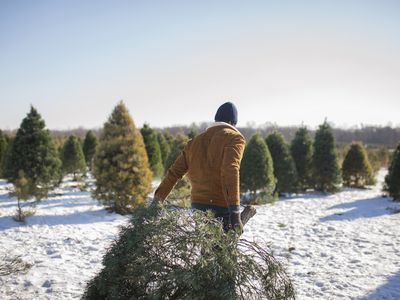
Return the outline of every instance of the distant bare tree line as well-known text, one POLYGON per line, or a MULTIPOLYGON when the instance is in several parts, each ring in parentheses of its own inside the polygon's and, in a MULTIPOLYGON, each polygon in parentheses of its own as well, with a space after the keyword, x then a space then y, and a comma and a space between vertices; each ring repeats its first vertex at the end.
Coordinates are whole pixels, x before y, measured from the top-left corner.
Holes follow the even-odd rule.
MULTIPOLYGON (((361 126, 363 127, 349 129, 333 128, 333 131, 337 144, 348 144, 354 141, 361 141, 367 145, 384 145, 394 149, 399 144, 400 140, 400 127, 380 126, 361 126)), ((257 131, 265 137, 276 130, 280 131, 289 143, 294 138, 296 131, 302 126, 284 126, 269 125, 262 127, 251 127, 247 126, 238 128, 248 141, 257 131)), ((174 135, 180 132, 187 134, 194 129, 201 133, 203 131, 208 127, 210 123, 202 123, 198 124, 193 124, 189 126, 176 126, 157 129, 163 131, 168 131, 173 135, 174 135)), ((313 138, 314 135, 317 129, 309 129, 309 130, 313 138)))
MULTIPOLYGON (((384 145, 390 148, 395 148, 400 141, 400 127, 380 126, 362 126, 358 128, 342 129, 344 128, 333 128, 333 131, 337 144, 348 144, 354 141, 361 141, 367 145, 384 145)), ((258 132, 265 137, 275 130, 280 131, 288 142, 292 140, 296 132, 301 126, 279 126, 271 124, 260 127, 252 127, 248 126, 239 128, 248 141, 254 133, 258 132)), ((206 129, 210 123, 204 122, 197 124, 173 126, 155 129, 162 132, 167 131, 174 135, 181 133, 189 134, 193 130, 194 130, 200 133, 206 129)), ((75 129, 59 130, 51 130, 52 135, 57 138, 63 139, 71 135, 74 135, 83 139, 88 129, 81 127, 75 129)), ((100 134, 101 128, 93 129, 92 130, 98 137, 100 134)), ((7 134, 13 135, 16 131, 10 131, 4 130, 7 134)), ((312 136, 314 135, 316 130, 308 128, 312 136)))

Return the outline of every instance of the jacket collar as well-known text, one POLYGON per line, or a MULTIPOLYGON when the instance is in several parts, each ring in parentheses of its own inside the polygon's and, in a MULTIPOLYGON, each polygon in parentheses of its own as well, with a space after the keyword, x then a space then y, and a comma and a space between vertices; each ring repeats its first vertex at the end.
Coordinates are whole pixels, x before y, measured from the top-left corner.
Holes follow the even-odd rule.
POLYGON ((207 130, 211 128, 219 126, 223 126, 228 127, 238 132, 240 131, 234 126, 228 123, 224 122, 215 122, 211 124, 207 127, 207 130))

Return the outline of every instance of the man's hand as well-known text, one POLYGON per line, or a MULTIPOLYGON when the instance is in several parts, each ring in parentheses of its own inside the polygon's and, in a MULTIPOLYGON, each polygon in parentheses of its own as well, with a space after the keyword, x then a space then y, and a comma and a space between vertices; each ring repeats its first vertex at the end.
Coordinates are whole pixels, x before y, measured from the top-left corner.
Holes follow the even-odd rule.
POLYGON ((240 215, 240 213, 239 211, 235 212, 231 212, 230 216, 231 228, 236 231, 239 235, 243 233, 243 226, 240 215))

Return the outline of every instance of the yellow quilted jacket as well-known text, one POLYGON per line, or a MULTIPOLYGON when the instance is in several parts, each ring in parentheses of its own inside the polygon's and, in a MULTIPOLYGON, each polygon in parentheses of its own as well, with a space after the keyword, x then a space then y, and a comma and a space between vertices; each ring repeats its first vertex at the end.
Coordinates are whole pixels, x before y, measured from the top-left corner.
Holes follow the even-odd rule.
POLYGON ((184 176, 186 172, 192 186, 191 195, 192 203, 220 206, 221 207, 227 207, 240 204, 239 176, 240 164, 242 158, 245 145, 245 140, 242 134, 233 126, 227 123, 221 122, 216 122, 203 133, 190 140, 180 155, 168 171, 155 193, 155 197, 164 200, 168 195, 178 180, 184 176))

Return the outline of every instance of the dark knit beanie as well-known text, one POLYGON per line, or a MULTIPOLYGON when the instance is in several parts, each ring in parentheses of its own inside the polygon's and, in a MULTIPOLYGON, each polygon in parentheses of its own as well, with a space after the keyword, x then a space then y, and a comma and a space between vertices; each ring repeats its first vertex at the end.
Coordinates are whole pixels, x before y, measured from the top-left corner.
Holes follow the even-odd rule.
POLYGON ((231 123, 234 125, 238 124, 237 123, 237 117, 238 115, 236 107, 233 103, 229 102, 225 102, 227 103, 222 104, 218 109, 215 116, 215 121, 218 122, 222 122, 231 123))

